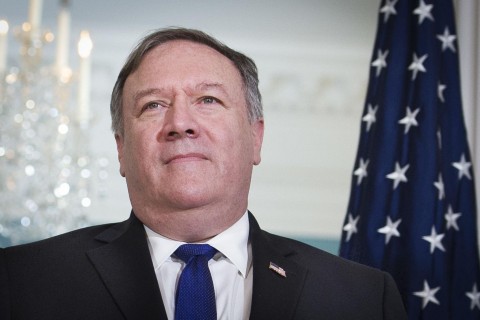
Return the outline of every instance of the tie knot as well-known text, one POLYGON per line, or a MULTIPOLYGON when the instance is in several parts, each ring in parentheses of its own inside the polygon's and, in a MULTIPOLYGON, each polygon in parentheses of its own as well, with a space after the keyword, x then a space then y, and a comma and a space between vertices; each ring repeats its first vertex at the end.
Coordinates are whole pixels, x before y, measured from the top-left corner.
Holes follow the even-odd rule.
POLYGON ((208 261, 214 256, 217 251, 216 249, 207 244, 183 244, 175 251, 175 255, 186 263, 187 263, 194 257, 199 256, 203 257, 208 261))

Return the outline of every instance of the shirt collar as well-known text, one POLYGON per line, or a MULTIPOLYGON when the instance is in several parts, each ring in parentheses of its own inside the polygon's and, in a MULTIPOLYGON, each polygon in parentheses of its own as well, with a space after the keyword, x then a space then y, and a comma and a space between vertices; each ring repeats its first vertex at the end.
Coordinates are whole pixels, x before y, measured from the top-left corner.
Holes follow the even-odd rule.
POLYGON ((249 261, 248 250, 249 224, 247 211, 238 221, 229 228, 208 241, 206 242, 209 244, 220 252, 235 265, 244 278, 247 276, 248 266, 249 261))
MULTIPOLYGON (((220 252, 235 265, 244 278, 247 275, 249 259, 248 254, 248 247, 249 225, 247 211, 237 222, 221 233, 206 242, 220 252)), ((186 242, 177 241, 167 238, 155 232, 144 225, 155 270, 168 260, 177 248, 186 242)))

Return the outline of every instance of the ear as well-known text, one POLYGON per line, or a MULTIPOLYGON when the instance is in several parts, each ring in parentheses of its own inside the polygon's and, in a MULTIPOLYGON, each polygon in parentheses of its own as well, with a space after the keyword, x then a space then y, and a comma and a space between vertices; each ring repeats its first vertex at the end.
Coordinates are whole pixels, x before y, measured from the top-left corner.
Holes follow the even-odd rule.
POLYGON ((264 122, 263 118, 262 118, 255 121, 252 124, 253 148, 253 164, 256 165, 260 164, 261 160, 261 149, 263 141, 264 131, 264 122))
POLYGON ((124 137, 120 134, 116 133, 115 136, 116 143, 117 147, 117 153, 120 166, 119 169, 120 173, 122 177, 125 177, 125 172, 123 160, 123 155, 124 137))

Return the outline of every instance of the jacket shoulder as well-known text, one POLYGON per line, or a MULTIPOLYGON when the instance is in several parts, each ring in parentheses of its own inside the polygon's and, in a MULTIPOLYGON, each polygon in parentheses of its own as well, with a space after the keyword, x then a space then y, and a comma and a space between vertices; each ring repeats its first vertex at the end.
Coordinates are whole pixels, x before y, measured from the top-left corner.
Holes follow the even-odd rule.
POLYGON ((7 255, 24 252, 41 250, 40 251, 52 249, 56 250, 69 249, 84 246, 89 246, 89 244, 94 243, 96 236, 114 225, 115 224, 106 224, 102 225, 87 227, 51 237, 33 242, 6 247, 4 250, 7 255))
POLYGON ((65 257, 73 258, 77 257, 80 258, 84 257, 86 251, 99 247, 121 235, 128 229, 128 228, 133 219, 129 219, 122 222, 98 225, 75 230, 45 239, 29 243, 12 246, 3 249, 6 263, 10 265, 14 263, 28 262, 29 266, 46 260, 59 259, 58 261, 66 261, 65 257))
POLYGON ((285 252, 289 252, 288 255, 298 263, 310 269, 314 269, 321 265, 323 269, 327 266, 337 269, 347 269, 351 271, 357 271, 363 273, 370 273, 377 274, 382 272, 380 270, 343 258, 307 244, 300 241, 262 231, 265 237, 270 243, 274 247, 285 252))
POLYGON ((392 277, 384 271, 355 262, 332 254, 299 241, 263 232, 273 247, 279 248, 298 264, 308 269, 301 302, 298 307, 299 312, 307 314, 311 311, 311 306, 318 305, 319 290, 321 290, 322 300, 327 302, 330 310, 342 310, 342 318, 363 319, 406 319, 404 307, 396 285, 392 277))

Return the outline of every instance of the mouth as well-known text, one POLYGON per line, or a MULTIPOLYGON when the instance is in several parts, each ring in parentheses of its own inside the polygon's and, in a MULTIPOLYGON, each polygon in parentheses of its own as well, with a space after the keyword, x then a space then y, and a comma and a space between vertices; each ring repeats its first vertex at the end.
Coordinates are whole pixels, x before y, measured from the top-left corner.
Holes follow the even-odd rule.
POLYGON ((179 154, 174 156, 167 159, 166 164, 178 163, 187 162, 197 161, 208 160, 206 156, 200 153, 188 153, 186 154, 179 154))

